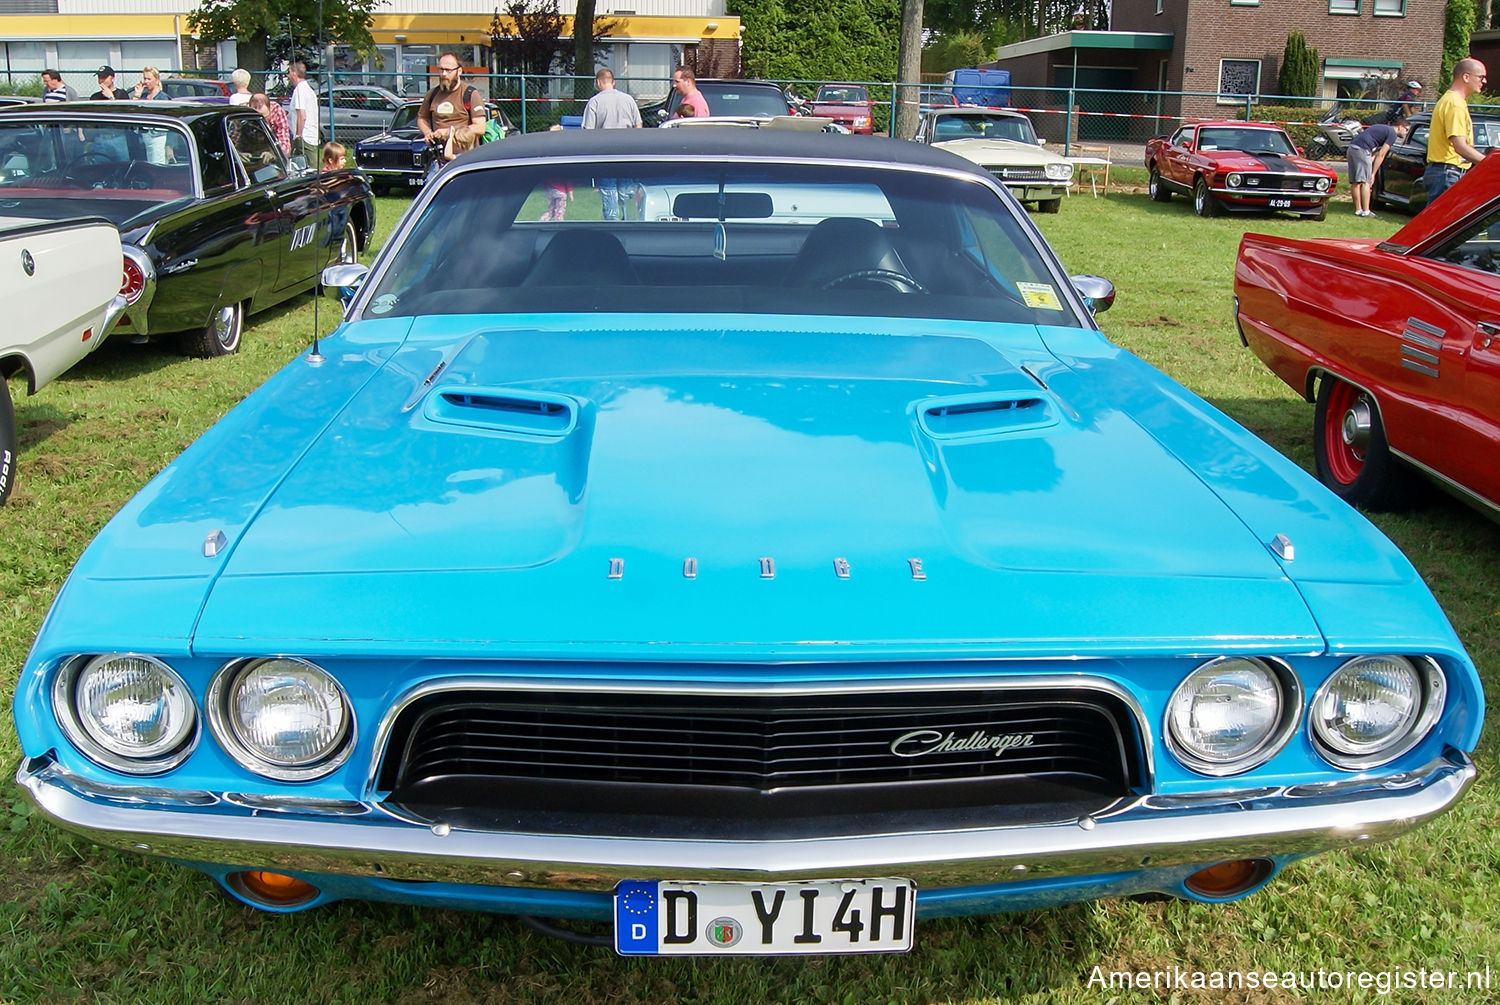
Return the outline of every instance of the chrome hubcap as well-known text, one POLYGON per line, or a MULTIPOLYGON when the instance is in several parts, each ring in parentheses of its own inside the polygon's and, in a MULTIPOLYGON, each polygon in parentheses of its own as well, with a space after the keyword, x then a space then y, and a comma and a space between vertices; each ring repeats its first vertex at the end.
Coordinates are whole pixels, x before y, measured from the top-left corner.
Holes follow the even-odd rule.
POLYGON ((221 309, 216 316, 214 325, 215 335, 219 342, 226 345, 232 341, 234 328, 235 306, 229 306, 221 309))
POLYGON ((1341 426, 1341 436, 1345 445, 1358 452, 1364 452, 1369 442, 1371 426, 1371 412, 1368 402, 1361 397, 1344 414, 1341 426))

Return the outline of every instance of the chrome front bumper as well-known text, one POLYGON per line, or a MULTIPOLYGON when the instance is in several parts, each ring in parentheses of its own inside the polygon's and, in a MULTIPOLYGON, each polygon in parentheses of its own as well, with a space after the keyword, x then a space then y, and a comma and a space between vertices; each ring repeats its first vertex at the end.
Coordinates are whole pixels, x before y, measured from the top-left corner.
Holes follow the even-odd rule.
POLYGON ((1397 837, 1451 807, 1475 779, 1475 766, 1464 753, 1452 749, 1416 772, 1284 788, 1248 788, 1182 797, 1150 796, 1127 801, 1110 812, 1063 825, 961 829, 780 841, 706 841, 469 831, 399 819, 375 804, 247 797, 230 794, 92 784, 45 757, 23 760, 16 780, 41 811, 60 825, 100 844, 184 861, 303 872, 558 890, 607 891, 623 878, 771 881, 900 874, 930 889, 1085 876, 1250 858, 1309 853, 1397 837))

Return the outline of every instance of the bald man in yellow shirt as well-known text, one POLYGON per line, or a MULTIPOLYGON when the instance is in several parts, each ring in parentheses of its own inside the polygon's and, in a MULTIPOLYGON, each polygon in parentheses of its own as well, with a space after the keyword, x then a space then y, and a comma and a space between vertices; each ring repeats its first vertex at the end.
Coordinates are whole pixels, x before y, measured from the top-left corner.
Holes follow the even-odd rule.
POLYGON ((1465 58, 1455 63, 1453 82, 1434 107, 1428 140, 1427 165, 1423 178, 1429 206, 1461 177, 1464 170, 1485 157, 1473 144, 1474 132, 1467 101, 1469 97, 1481 91, 1487 79, 1484 64, 1477 59, 1465 58))

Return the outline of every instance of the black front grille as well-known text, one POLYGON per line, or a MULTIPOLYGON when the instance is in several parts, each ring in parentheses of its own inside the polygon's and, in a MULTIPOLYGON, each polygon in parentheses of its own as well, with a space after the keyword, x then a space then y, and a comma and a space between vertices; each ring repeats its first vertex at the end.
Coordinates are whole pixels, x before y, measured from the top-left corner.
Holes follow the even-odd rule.
POLYGON ((1267 190, 1285 190, 1317 192, 1317 176, 1299 173, 1289 174, 1256 174, 1246 173, 1243 177, 1242 187, 1252 191, 1260 189, 1267 190))
POLYGON ((409 170, 414 170, 413 155, 410 149, 400 150, 359 150, 357 159, 359 166, 363 168, 396 170, 400 169, 409 170))
POLYGON ((447 692, 426 698, 402 712, 377 776, 390 801, 412 813, 482 826, 522 827, 543 816, 556 828, 560 816, 619 832, 622 818, 667 817, 698 822, 682 831, 698 832, 706 820, 776 823, 874 813, 919 814, 933 809, 1004 810, 1008 819, 1070 819, 1138 790, 1144 783, 1144 759, 1133 717, 1116 696, 1095 690, 1027 690, 900 693, 896 694, 748 696, 447 692))

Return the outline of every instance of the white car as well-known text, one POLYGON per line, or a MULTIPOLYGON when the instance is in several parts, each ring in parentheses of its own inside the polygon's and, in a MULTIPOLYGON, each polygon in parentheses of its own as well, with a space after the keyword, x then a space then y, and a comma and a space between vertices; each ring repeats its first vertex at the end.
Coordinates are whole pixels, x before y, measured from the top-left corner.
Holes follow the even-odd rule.
POLYGON ((937 109, 924 114, 913 140, 943 148, 983 167, 1001 181, 1019 201, 1036 203, 1041 213, 1059 212, 1062 198, 1072 186, 1073 165, 1063 156, 1043 148, 1028 117, 1021 113, 1008 110, 954 107, 937 109))
MULTIPOLYGON (((114 314, 124 309, 126 300, 120 295, 122 251, 117 228, 99 217, 61 221, 11 218, 0 229, 0 302, 7 304, 12 321, 0 331, 0 377, 26 376, 29 395, 33 394, 101 344, 114 314)), ((14 481, 18 448, 13 409, 6 381, 0 378, 0 505, 6 500, 14 481)))

